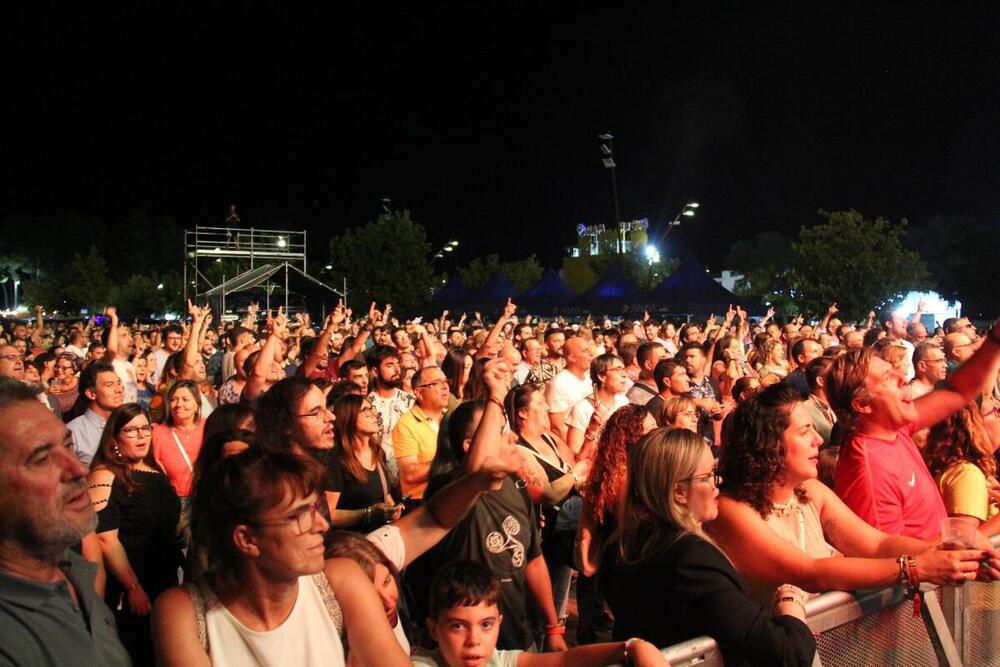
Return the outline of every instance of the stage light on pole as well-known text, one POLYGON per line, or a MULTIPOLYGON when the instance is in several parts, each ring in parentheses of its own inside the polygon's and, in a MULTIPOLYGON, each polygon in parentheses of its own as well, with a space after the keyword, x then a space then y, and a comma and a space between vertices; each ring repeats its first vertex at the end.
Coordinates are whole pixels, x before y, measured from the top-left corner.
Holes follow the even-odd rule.
POLYGON ((283 236, 278 236, 277 241, 277 247, 283 249, 287 246, 287 241, 285 237, 283 236))

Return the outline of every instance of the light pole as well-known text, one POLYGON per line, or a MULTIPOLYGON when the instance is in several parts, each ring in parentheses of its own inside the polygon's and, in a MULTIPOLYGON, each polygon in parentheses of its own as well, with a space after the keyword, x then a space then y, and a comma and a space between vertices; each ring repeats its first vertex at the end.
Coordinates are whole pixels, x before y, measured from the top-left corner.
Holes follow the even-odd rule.
POLYGON ((453 252, 454 250, 460 243, 456 240, 451 240, 444 245, 433 257, 433 259, 439 259, 443 258, 444 254, 447 253, 453 252))
POLYGON ((698 202, 689 200, 671 221, 667 222, 664 229, 658 238, 656 245, 662 248, 662 243, 672 230, 681 224, 681 217, 693 217, 700 205, 698 202))
POLYGON ((621 219, 616 181, 616 165, 613 158, 613 135, 606 132, 598 135, 598 137, 601 141, 600 148, 602 155, 602 162, 605 168, 610 169, 615 217, 614 224, 617 226, 621 219))

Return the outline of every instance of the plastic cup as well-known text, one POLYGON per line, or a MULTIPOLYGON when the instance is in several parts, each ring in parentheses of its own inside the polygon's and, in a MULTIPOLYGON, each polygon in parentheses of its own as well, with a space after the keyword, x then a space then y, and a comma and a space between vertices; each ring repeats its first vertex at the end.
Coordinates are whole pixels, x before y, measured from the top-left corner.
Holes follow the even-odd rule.
POLYGON ((970 549, 975 547, 978 526, 978 522, 975 518, 957 517, 949 517, 941 520, 940 524, 942 544, 942 550, 955 550, 970 549))

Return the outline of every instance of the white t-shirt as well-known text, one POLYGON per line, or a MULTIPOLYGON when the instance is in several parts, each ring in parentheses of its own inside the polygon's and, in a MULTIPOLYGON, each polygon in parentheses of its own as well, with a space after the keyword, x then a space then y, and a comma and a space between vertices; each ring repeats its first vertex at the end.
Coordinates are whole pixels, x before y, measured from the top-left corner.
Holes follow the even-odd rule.
MULTIPOLYGON (((519 650, 495 650, 484 667, 516 667, 519 656, 523 651, 519 650)), ((412 664, 416 667, 448 667, 446 663, 438 650, 429 655, 418 655, 411 658, 412 664)))
POLYGON ((124 387, 123 403, 137 403, 138 395, 137 381, 134 368, 130 362, 124 359, 116 358, 111 362, 117 376, 118 376, 124 387))
MULTIPOLYGON (((566 417, 564 422, 567 427, 572 427, 581 431, 585 431, 595 410, 594 405, 588 396, 576 403, 570 410, 566 417)), ((616 394, 611 412, 617 411, 621 407, 629 404, 628 400, 624 394, 616 394)))
POLYGON ((546 399, 550 413, 559 413, 566 412, 579 401, 593 392, 593 387, 589 374, 585 374, 582 380, 567 369, 563 369, 554 377, 547 390, 546 399))

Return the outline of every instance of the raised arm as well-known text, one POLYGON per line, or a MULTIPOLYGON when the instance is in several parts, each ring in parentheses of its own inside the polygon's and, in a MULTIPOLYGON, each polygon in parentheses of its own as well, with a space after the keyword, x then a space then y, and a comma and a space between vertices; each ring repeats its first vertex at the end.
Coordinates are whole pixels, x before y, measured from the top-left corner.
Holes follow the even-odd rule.
POLYGON ((35 322, 35 326, 30 336, 30 339, 34 347, 41 347, 42 338, 44 333, 44 321, 43 314, 44 308, 40 305, 35 305, 35 312, 36 317, 35 322))
POLYGON ((933 391, 921 397, 914 402, 918 414, 914 428, 918 430, 932 425, 944 419, 959 410, 978 395, 988 380, 995 378, 1000 362, 1000 320, 997 320, 987 334, 982 345, 949 379, 945 387, 933 391))
POLYGON ((493 356, 490 352, 494 347, 499 339, 501 333, 505 324, 516 313, 516 306, 509 297, 503 309, 502 314, 489 332, 483 344, 477 352, 477 357, 488 356, 493 356))
POLYGON ((253 370, 244 388, 244 392, 247 400, 252 400, 264 392, 272 375, 272 370, 281 340, 286 331, 287 319, 283 312, 283 308, 279 307, 277 314, 270 321, 270 332, 265 344, 258 354, 253 370))
POLYGON ((833 302, 829 307, 821 321, 818 328, 825 332, 832 334, 836 332, 830 332, 828 329, 829 320, 838 312, 837 302, 833 302))
POLYGON ((106 349, 106 355, 109 361, 113 361, 118 356, 119 348, 117 330, 119 322, 115 306, 107 306, 102 313, 109 318, 108 325, 110 332, 106 349))
POLYGON ((188 300, 188 309, 192 320, 184 350, 182 365, 178 377, 189 379, 195 376, 195 366, 200 356, 199 343, 199 336, 205 320, 210 311, 210 306, 207 305, 203 308, 198 307, 188 300))
POLYGON ((300 374, 308 378, 316 369, 319 363, 328 357, 330 340, 332 335, 344 320, 346 315, 342 299, 338 299, 338 304, 327 317, 322 331, 311 353, 303 362, 300 374))
POLYGON ((500 436, 507 421, 503 406, 507 391, 505 379, 510 377, 506 362, 496 359, 486 363, 483 372, 483 379, 489 391, 489 396, 479 424, 465 459, 465 471, 469 474, 480 469, 488 458, 497 458, 501 452, 501 444, 500 436))
MULTIPOLYGON (((382 325, 382 314, 377 310, 375 302, 372 302, 369 311, 368 323, 360 327, 350 346, 346 349, 342 350, 338 358, 338 363, 342 364, 357 357, 364 348, 365 343, 371 334, 373 327, 382 325)), ((391 306, 387 304, 386 311, 387 318, 391 306)))

